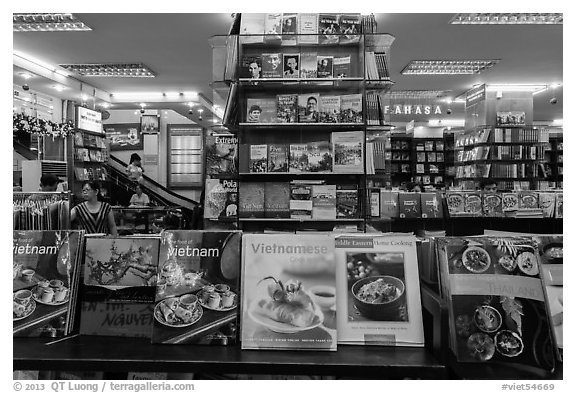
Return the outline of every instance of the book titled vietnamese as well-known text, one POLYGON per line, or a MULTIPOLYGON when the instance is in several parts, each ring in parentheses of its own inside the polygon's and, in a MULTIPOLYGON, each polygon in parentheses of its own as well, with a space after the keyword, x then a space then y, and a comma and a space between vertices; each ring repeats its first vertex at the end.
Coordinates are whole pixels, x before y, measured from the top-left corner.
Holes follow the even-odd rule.
POLYGON ((280 43, 282 36, 281 37, 282 29, 282 13, 267 13, 265 17, 264 26, 264 43, 280 43))
POLYGON ((252 43, 262 43, 264 38, 263 36, 265 28, 265 20, 266 14, 262 13, 242 13, 241 17, 240 30, 241 39, 241 43, 245 44, 252 43))
POLYGON ((246 118, 248 123, 277 123, 276 104, 276 97, 272 98, 247 98, 247 114, 246 118))
POLYGON ((289 172, 293 172, 297 173, 302 172, 308 172, 309 165, 308 156, 308 144, 290 144, 289 147, 290 150, 289 155, 289 172))
POLYGON ((302 48, 301 52, 300 61, 300 78, 309 79, 313 78, 317 78, 317 51, 312 51, 306 48, 302 48))
POLYGON ((400 212, 399 208, 399 204, 398 191, 391 191, 384 189, 380 189, 380 218, 390 219, 399 218, 400 212))
POLYGON ((82 311, 80 317, 80 335, 90 335, 134 337, 145 337, 150 338, 153 321, 153 305, 156 288, 156 281, 160 240, 151 238, 125 237, 102 237, 98 238, 87 238, 84 262, 84 278, 80 288, 82 303, 82 311))
POLYGON ((316 350, 328 350, 335 351, 337 346, 336 323, 336 293, 334 247, 334 238, 330 235, 316 233, 303 235, 281 234, 247 234, 243 236, 242 269, 242 328, 241 333, 242 349, 316 350))
POLYGON ((335 243, 337 271, 338 344, 386 345, 395 346, 415 346, 420 347, 424 345, 424 338, 420 294, 416 241, 415 236, 363 235, 356 236, 342 235, 336 237, 335 243))
POLYGON ((260 218, 264 217, 264 204, 265 198, 264 191, 265 193, 264 183, 258 182, 246 182, 244 181, 239 183, 239 194, 238 217, 243 218, 260 218))
POLYGON ((206 160, 206 174, 209 176, 219 175, 230 176, 234 176, 238 174, 238 138, 231 134, 213 134, 215 135, 206 136, 205 148, 206 160))
POLYGON ((459 362, 515 363, 550 370, 554 368, 554 351, 552 346, 551 329, 547 314, 539 264, 539 256, 532 239, 520 237, 476 237, 438 238, 438 259, 443 296, 448 301, 449 323, 449 345, 459 362))
POLYGON ((341 44, 351 44, 360 42, 361 22, 361 14, 344 14, 339 16, 340 41, 341 44))
POLYGON ((187 344, 232 345, 237 342, 240 267, 241 231, 231 231, 167 230, 162 233, 156 295, 155 294, 154 323, 152 333, 152 343, 165 344, 187 344))
POLYGON ((413 192, 400 192, 398 196, 399 204, 399 218, 420 218, 422 213, 421 204, 421 194, 413 192))
POLYGON ((254 173, 267 172, 268 170, 267 166, 268 166, 268 145, 250 145, 250 161, 249 172, 254 173))
POLYGON ((276 96, 277 104, 276 110, 277 112, 277 121, 281 123, 295 123, 298 121, 297 114, 298 107, 297 103, 298 99, 298 94, 281 94, 276 96))
POLYGON ((319 39, 319 44, 338 44, 339 40, 339 36, 340 30, 338 22, 338 14, 320 14, 319 17, 318 29, 319 39))
POLYGON ((332 172, 333 167, 332 146, 330 142, 326 141, 321 141, 317 142, 311 142, 307 144, 307 158, 308 164, 306 170, 308 172, 319 172, 323 173, 332 172))
POLYGON ((333 157, 334 161, 333 168, 333 172, 338 173, 364 173, 364 133, 361 131, 348 131, 346 132, 333 132, 331 138, 332 145, 334 150, 333 157))
POLYGON ((289 154, 289 150, 288 152, 289 145, 285 144, 269 144, 268 147, 268 172, 288 172, 289 154))
POLYGON ((318 122, 319 112, 318 114, 319 93, 310 93, 308 94, 303 94, 298 96, 298 121, 302 123, 318 122))
POLYGON ((333 66, 334 56, 318 55, 317 58, 317 78, 333 78, 333 66))
POLYGON ((319 105, 319 123, 338 123, 341 116, 340 112, 341 108, 340 100, 340 96, 320 96, 319 105))
POLYGON ((297 25, 298 19, 298 15, 295 13, 284 13, 282 16, 282 46, 292 46, 297 45, 297 37, 298 29, 297 25))
POLYGON ((312 199, 312 185, 303 183, 290 183, 290 201, 289 205, 290 209, 290 218, 295 219, 308 220, 312 218, 312 210, 313 206, 312 199))
POLYGON ((81 257, 84 231, 44 231, 13 231, 13 335, 29 337, 62 337, 71 333, 74 323, 80 273, 81 257))
POLYGON ((336 187, 336 208, 337 218, 358 218, 360 214, 359 207, 358 185, 354 184, 337 184, 336 187))
POLYGON ((362 100, 362 94, 350 94, 348 95, 341 95, 341 117, 342 115, 341 123, 363 123, 362 100))
POLYGON ((501 217, 504 215, 503 206, 503 202, 502 195, 497 193, 484 193, 482 197, 482 205, 483 215, 489 217, 501 217))
POLYGON ((232 218, 236 218, 238 210, 238 182, 234 179, 226 179, 222 178, 214 179, 207 178, 205 182, 204 219, 216 219, 225 217, 232 218))
POLYGON ((262 78, 262 57, 259 55, 243 55, 240 65, 240 78, 246 78, 257 79, 262 78))
POLYGON ((318 44, 318 29, 319 15, 316 13, 298 13, 297 29, 298 33, 297 41, 298 45, 305 44, 318 44))
POLYGON ((346 78, 351 76, 351 56, 344 56, 340 57, 334 57, 333 62, 333 76, 336 78, 346 78))
POLYGON ((312 220, 336 220, 336 185, 316 184, 312 186, 312 220))
POLYGON ((290 218, 290 186, 289 182, 265 182, 265 217, 268 218, 290 218))
POLYGON ((442 197, 440 193, 436 192, 422 192, 421 195, 421 200, 422 218, 443 218, 443 208, 442 197))

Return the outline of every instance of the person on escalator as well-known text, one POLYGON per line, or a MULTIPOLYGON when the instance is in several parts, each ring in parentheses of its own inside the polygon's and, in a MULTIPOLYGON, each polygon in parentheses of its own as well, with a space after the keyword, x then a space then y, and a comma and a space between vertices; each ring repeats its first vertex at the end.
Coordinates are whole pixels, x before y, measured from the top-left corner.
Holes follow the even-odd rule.
POLYGON ((136 193, 131 196, 130 203, 129 207, 144 207, 149 205, 150 201, 148 195, 143 192, 142 187, 141 185, 137 185, 135 189, 136 193))
POLYGON ((141 183, 143 179, 143 174, 144 170, 141 164, 141 157, 137 153, 133 153, 130 158, 130 162, 126 169, 126 172, 130 179, 138 183, 141 183))

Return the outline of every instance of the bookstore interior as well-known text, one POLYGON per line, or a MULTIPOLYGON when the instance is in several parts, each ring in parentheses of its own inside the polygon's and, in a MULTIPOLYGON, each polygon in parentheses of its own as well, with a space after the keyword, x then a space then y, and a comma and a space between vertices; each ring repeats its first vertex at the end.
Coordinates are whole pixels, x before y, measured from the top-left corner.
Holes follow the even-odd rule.
POLYGON ((236 13, 230 14, 13 14, 13 379, 563 379, 563 231, 562 14, 431 14, 236 13))

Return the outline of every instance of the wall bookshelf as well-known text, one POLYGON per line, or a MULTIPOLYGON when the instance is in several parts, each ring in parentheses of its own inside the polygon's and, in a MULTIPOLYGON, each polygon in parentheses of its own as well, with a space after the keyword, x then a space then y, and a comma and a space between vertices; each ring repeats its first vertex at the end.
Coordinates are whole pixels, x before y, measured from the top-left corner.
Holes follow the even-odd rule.
POLYGON ((76 203, 82 202, 82 184, 86 181, 99 181, 101 188, 101 195, 106 201, 110 201, 110 179, 106 164, 109 158, 109 143, 104 135, 82 130, 76 130, 73 139, 73 148, 72 150, 74 166, 73 181, 71 186, 71 190, 76 203))

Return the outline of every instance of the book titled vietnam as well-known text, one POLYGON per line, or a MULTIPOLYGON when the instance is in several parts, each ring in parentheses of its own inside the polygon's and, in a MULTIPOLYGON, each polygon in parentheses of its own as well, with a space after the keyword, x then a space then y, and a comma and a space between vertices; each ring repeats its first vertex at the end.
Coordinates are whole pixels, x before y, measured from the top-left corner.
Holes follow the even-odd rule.
POLYGON ((308 79, 317 77, 317 52, 309 50, 302 48, 300 59, 300 78, 308 79))
POLYGON ((277 108, 276 106, 277 116, 277 121, 281 123, 297 123, 297 106, 298 94, 282 94, 276 96, 277 108))
POLYGON ((333 163, 332 152, 332 146, 330 142, 326 141, 322 141, 318 142, 312 142, 307 144, 307 159, 308 161, 307 172, 332 172, 333 163))
POLYGON ((420 218, 422 213, 421 204, 421 194, 412 192, 400 192, 398 196, 399 206, 399 218, 420 218))
POLYGON ((273 123, 277 122, 276 111, 276 98, 247 98, 247 112, 246 121, 250 123, 273 123))
POLYGON ((238 216, 241 218, 260 218, 264 217, 264 203, 265 199, 264 192, 265 190, 264 183, 256 182, 239 182, 239 197, 238 216))
POLYGON ((312 185, 310 184, 292 182, 290 185, 290 218, 306 220, 312 218, 312 210, 313 206, 312 199, 312 185))
POLYGON ((206 136, 205 148, 206 160, 206 174, 209 176, 221 175, 228 176, 234 176, 238 174, 238 139, 236 136, 229 134, 216 134, 214 135, 206 136))
POLYGON ((317 55, 317 78, 332 78, 334 74, 333 73, 333 66, 334 56, 317 55))
POLYGON ((335 244, 337 271, 337 312, 338 344, 352 344, 406 346, 424 346, 424 339, 416 245, 416 238, 412 236, 382 236, 365 234, 356 236, 342 235, 336 237, 335 244))
POLYGON ((87 238, 84 262, 84 278, 80 288, 82 303, 82 312, 80 316, 80 334, 88 335, 139 337, 150 337, 153 317, 153 305, 156 288, 156 280, 160 239, 131 237, 101 237, 99 238, 87 238), (120 310, 125 313, 125 319, 118 316, 120 310))
POLYGON ((334 247, 334 239, 331 235, 321 234, 245 234, 243 238, 242 267, 242 313, 241 317, 242 329, 241 333, 242 349, 315 350, 328 350, 335 351, 337 346, 336 323, 336 293, 334 247))
POLYGON ((308 172, 309 165, 308 156, 308 144, 289 144, 289 172, 297 172, 295 173, 304 172, 308 172))
POLYGON ((340 112, 340 96, 320 96, 319 105, 319 123, 338 123, 341 117, 340 112))
POLYGON ((361 14, 344 14, 339 16, 340 41, 341 44, 351 44, 360 42, 361 22, 361 14))
POLYGON ((342 117, 341 122, 346 123, 363 123, 362 104, 362 94, 350 94, 348 95, 341 95, 341 115, 342 117))
POLYGON ((551 370, 554 366, 554 352, 552 347, 551 330, 547 316, 544 291, 540 277, 539 258, 532 239, 519 237, 461 237, 461 238, 437 238, 438 255, 442 293, 448 303, 450 346, 458 361, 465 362, 498 363, 516 363, 551 370))
POLYGON ((257 79, 262 78, 262 59, 260 55, 244 55, 241 60, 240 67, 240 78, 246 78, 257 79))
POLYGON ((250 173, 267 172, 268 162, 268 145, 250 145, 250 162, 249 169, 250 173))
POLYGON ((497 193, 484 193, 482 197, 482 208, 484 216, 491 217, 502 217, 504 214, 503 210, 502 195, 497 193))
POLYGON ((234 179, 223 179, 225 178, 211 179, 207 178, 205 182, 204 219, 216 219, 224 217, 234 218, 237 217, 238 205, 238 182, 234 179))
POLYGON ((44 231, 13 231, 13 336, 35 337, 39 336, 50 337, 62 337, 69 334, 73 328, 77 299, 84 231, 44 231))
POLYGON ((298 33, 297 42, 299 45, 304 44, 318 44, 318 29, 319 15, 316 13, 298 13, 297 29, 298 33))
POLYGON ((307 94, 303 94, 298 96, 298 121, 302 123, 318 122, 319 112, 318 114, 319 94, 317 93, 311 93, 307 94))
POLYGON ((280 53, 262 53, 262 78, 282 78, 282 58, 280 53))
POLYGON ((380 218, 390 219, 399 218, 400 214, 399 205, 399 199, 397 191, 389 191, 381 188, 380 193, 380 218))
POLYGON ((316 184, 312 186, 312 220, 332 220, 336 219, 336 185, 316 184))
POLYGON ((358 185, 354 184, 338 184, 336 187, 336 208, 337 218, 358 218, 360 214, 359 208, 358 185))
POLYGON ((265 18, 266 14, 262 13, 242 13, 241 18, 240 29, 241 41, 243 44, 254 43, 263 43, 263 38, 265 22, 265 18))
POLYGON ((284 144, 272 144, 268 146, 268 172, 288 172, 289 154, 288 149, 288 145, 284 144))
POLYGON ((364 173, 364 135, 362 131, 349 131, 347 132, 333 132, 331 136, 331 140, 333 148, 333 157, 334 161, 333 166, 333 172, 338 173, 364 173))
POLYGON ((434 192, 422 192, 421 195, 421 204, 422 218, 443 218, 443 210, 442 197, 440 193, 434 192))
POLYGON ((318 29, 319 39, 319 44, 337 44, 339 41, 339 36, 340 30, 338 20, 339 19, 337 14, 320 14, 319 17, 318 29))
POLYGON ((240 265, 241 231, 229 231, 168 230, 162 233, 154 312, 154 323, 152 333, 152 343, 170 344, 234 345, 237 341, 240 265))
POLYGON ((351 56, 343 56, 341 57, 334 57, 333 62, 333 76, 336 78, 346 78, 351 76, 350 72, 351 72, 351 56))
POLYGON ((265 218, 290 218, 290 186, 289 182, 265 182, 265 218))

